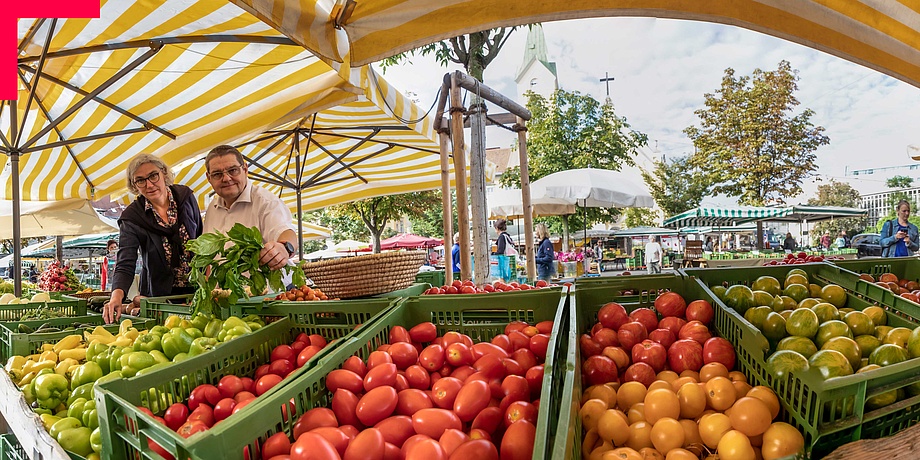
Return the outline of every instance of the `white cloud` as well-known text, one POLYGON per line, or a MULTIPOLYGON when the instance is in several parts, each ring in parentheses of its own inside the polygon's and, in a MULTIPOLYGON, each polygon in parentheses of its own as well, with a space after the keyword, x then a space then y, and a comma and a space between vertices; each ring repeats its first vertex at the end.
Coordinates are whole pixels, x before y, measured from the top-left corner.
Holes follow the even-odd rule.
MULTIPOLYGON (((649 135, 651 147, 666 155, 679 155, 694 148, 681 130, 699 121, 693 112, 703 106, 703 94, 718 89, 725 68, 732 67, 738 75, 748 75, 755 69, 772 70, 785 58, 800 72, 798 98, 802 105, 815 111, 812 122, 825 127, 832 143, 817 151, 818 173, 826 179, 845 180, 863 192, 876 191, 884 185, 884 173, 868 181, 844 175, 854 169, 912 164, 906 153, 907 144, 920 144, 920 89, 878 72, 813 49, 746 29, 702 22, 645 18, 603 18, 544 23, 549 58, 557 63, 559 83, 562 88, 590 94, 599 100, 605 96, 605 86, 598 80, 607 72, 616 79, 610 85, 611 97, 619 115, 627 118, 632 127, 649 135)), ((397 87, 417 92, 425 107, 433 100, 445 70, 429 58, 418 57, 414 65, 389 69, 384 76, 397 87)), ((517 94, 513 78, 520 65, 527 27, 513 34, 499 56, 486 71, 486 83, 506 95, 517 94)), ((487 146, 506 146, 514 137, 497 129, 489 129, 487 146)), ((818 182, 804 183, 805 193, 791 201, 805 201, 813 195, 818 182)))

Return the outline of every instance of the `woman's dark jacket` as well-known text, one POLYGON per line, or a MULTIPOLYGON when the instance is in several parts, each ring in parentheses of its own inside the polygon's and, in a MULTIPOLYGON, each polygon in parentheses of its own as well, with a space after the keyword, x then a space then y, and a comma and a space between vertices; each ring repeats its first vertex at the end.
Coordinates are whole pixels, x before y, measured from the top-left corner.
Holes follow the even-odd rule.
POLYGON ((146 209, 146 199, 141 195, 125 209, 118 221, 120 230, 119 247, 113 281, 113 289, 122 289, 126 295, 134 279, 138 250, 142 258, 142 269, 140 275, 139 293, 143 296, 160 296, 171 295, 174 283, 174 267, 179 266, 179 258, 185 248, 179 233, 179 226, 184 224, 190 239, 200 236, 202 229, 202 221, 198 203, 190 188, 182 185, 170 185, 177 208, 177 223, 169 228, 160 226, 156 220, 155 211, 146 209), (162 239, 165 236, 171 245, 172 260, 167 261, 162 239))
POLYGON ((553 246, 548 238, 544 238, 541 242, 536 252, 535 260, 537 267, 538 277, 543 278, 548 278, 555 272, 554 267, 555 254, 553 246))

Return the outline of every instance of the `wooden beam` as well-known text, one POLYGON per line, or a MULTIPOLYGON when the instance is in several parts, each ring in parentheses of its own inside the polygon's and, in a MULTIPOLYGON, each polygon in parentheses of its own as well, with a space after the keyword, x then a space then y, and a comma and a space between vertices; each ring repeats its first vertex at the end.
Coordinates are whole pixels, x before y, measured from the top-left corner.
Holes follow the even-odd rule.
POLYGON ((451 74, 452 79, 461 87, 493 103, 528 122, 532 116, 529 110, 498 92, 485 85, 474 78, 458 70, 451 74))
POLYGON ((527 152, 526 123, 522 118, 518 117, 514 126, 518 134, 518 140, 520 171, 522 200, 527 264, 527 276, 529 281, 534 281, 536 278, 536 272, 533 227, 533 208, 531 198, 528 159, 527 152))
POLYGON ((441 130, 439 133, 440 147, 440 155, 441 177, 443 231, 445 254, 445 284, 450 285, 453 280, 453 259, 448 247, 452 248, 453 239, 452 216, 452 205, 450 185, 450 169, 449 165, 450 159, 449 145, 450 139, 447 130, 441 130))
MULTIPOLYGON (((462 113, 464 109, 460 92, 460 88, 454 78, 451 78, 450 92, 451 110, 451 132, 455 173, 455 180, 457 195, 457 202, 458 222, 460 238, 461 266, 461 279, 466 280, 472 279, 472 271, 470 237, 469 208, 467 190, 466 158, 464 144, 464 132, 462 128, 462 113)), ((488 265, 489 260, 475 262, 488 265)))

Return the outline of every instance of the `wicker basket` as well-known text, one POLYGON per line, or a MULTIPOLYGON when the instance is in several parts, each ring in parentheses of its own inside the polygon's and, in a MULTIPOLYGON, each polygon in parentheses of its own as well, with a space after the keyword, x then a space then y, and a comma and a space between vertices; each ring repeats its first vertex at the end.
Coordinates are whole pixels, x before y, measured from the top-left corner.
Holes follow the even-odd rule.
POLYGON ((422 251, 395 251, 390 252, 307 263, 302 265, 305 275, 330 298, 353 298, 384 293, 407 288, 413 283, 420 267, 426 258, 426 253, 422 251))

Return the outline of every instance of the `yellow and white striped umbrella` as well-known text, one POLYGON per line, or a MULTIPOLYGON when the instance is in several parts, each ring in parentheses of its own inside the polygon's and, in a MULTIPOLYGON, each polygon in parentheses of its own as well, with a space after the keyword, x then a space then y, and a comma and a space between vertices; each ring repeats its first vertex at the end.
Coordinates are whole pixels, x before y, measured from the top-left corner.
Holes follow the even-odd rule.
MULTIPOLYGON (((332 233, 332 229, 316 224, 307 222, 303 222, 303 230, 302 234, 304 241, 321 240, 331 237, 332 233)), ((293 222, 296 228, 297 222, 293 222)))
POLYGON ((19 62, 22 83, 18 101, 0 105, 0 160, 4 166, 0 175, 0 200, 12 197, 11 171, 8 154, 20 149, 21 195, 22 200, 46 200, 99 197, 125 188, 125 171, 129 160, 138 153, 151 153, 172 164, 221 144, 262 130, 285 113, 322 109, 350 99, 352 95, 335 89, 351 85, 327 64, 242 9, 224 0, 169 0, 147 1, 102 0, 100 19, 18 20, 19 62), (41 73, 33 99, 29 93, 35 73, 41 73), (47 120, 62 119, 54 128, 47 120), (92 97, 81 103, 88 92, 92 97))
MULTIPOLYGON (((301 188, 303 211, 365 198, 440 188, 440 165, 439 146, 431 118, 403 94, 392 87, 368 66, 351 71, 356 86, 343 89, 354 101, 315 113, 305 110, 293 121, 283 120, 266 132, 238 139, 235 143, 249 162, 249 179, 278 195, 296 211, 297 187, 301 188)), ((188 185, 195 190, 203 206, 213 190, 207 179, 202 153, 176 169, 176 182, 188 185)))
POLYGON ((846 1, 808 0, 721 0, 699 1, 673 0, 596 0, 589 2, 551 0, 230 0, 242 6, 301 45, 328 59, 353 65, 362 65, 433 42, 463 34, 491 28, 567 19, 613 16, 637 16, 697 20, 738 26, 802 44, 866 66, 920 87, 920 9, 915 1, 873 0, 846 1))

